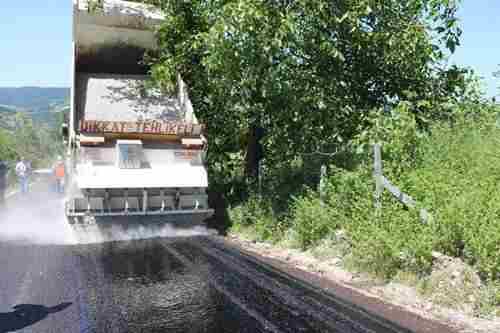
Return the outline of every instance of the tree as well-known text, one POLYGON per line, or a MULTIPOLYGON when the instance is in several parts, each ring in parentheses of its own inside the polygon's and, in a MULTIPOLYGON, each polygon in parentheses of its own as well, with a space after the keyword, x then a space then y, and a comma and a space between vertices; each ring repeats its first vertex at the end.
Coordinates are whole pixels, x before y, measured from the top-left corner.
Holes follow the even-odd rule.
MULTIPOLYGON (((4 130, 0 129, 0 160, 5 160, 12 161, 17 159, 22 156, 33 162, 33 166, 42 165, 47 165, 57 154, 61 154, 64 149, 61 136, 59 132, 60 126, 52 127, 47 124, 41 123, 34 124, 32 119, 25 113, 21 112, 17 112, 13 117, 13 126, 12 130, 6 129, 4 130)), ((61 112, 57 114, 56 124, 61 124, 65 115, 61 112)))
POLYGON ((233 152, 242 152, 246 157, 246 175, 251 181, 257 177, 259 160, 264 157, 268 165, 286 163, 305 153, 333 150, 347 142, 367 125, 366 117, 373 110, 386 104, 406 100, 420 102, 412 111, 420 118, 440 116, 433 111, 440 102, 457 94, 456 87, 463 72, 460 68, 441 68, 441 61, 459 45, 460 30, 456 16, 457 2, 448 0, 342 0, 338 1, 240 0, 159 0, 154 3, 159 5, 167 17, 157 34, 160 53, 150 57, 152 75, 156 83, 166 89, 173 89, 178 72, 188 84, 197 115, 206 124, 210 139, 209 154, 212 168, 222 173, 233 152))
POLYGON ((15 157, 15 152, 13 148, 14 145, 11 139, 11 136, 5 131, 1 129, 0 130, 0 161, 11 160, 15 157))
POLYGON ((500 70, 493 72, 493 76, 498 79, 499 77, 500 79, 500 70))

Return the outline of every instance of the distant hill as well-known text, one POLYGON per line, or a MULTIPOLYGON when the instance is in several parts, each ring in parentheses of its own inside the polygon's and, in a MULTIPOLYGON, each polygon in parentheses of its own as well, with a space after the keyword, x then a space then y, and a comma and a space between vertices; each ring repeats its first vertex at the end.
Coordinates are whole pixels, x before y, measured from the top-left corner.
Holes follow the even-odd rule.
POLYGON ((48 110, 52 104, 64 104, 69 100, 70 94, 70 88, 56 88, 34 87, 21 87, 17 88, 5 87, 0 87, 0 105, 14 107, 20 109, 35 111, 42 110, 48 110))
POLYGON ((58 112, 67 112, 69 107, 70 88, 54 88, 32 87, 8 88, 0 87, 0 128, 8 129, 12 130, 15 114, 17 112, 22 112, 29 116, 35 124, 43 124, 52 127, 56 124, 58 112))
POLYGON ((17 110, 13 108, 8 106, 0 105, 0 113, 15 113, 16 111, 17 110))

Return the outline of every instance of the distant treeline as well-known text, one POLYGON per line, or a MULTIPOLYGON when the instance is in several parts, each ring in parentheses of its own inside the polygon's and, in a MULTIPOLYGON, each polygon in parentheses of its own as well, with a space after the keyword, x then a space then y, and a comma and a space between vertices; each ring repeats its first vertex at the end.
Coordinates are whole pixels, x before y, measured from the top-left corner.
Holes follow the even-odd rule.
POLYGON ((35 122, 27 113, 19 112, 13 114, 9 120, 10 122, 8 127, 0 128, 0 160, 6 161, 12 168, 14 164, 21 156, 30 161, 34 168, 47 166, 57 155, 62 153, 64 149, 61 135, 59 130, 64 119, 64 112, 54 113, 54 124, 50 126, 46 123, 35 122))
POLYGON ((21 87, 17 88, 11 87, 0 87, 0 107, 5 106, 19 109, 36 111, 41 110, 48 110, 49 107, 54 104, 63 104, 69 99, 70 93, 70 88, 55 88, 33 87, 21 87))

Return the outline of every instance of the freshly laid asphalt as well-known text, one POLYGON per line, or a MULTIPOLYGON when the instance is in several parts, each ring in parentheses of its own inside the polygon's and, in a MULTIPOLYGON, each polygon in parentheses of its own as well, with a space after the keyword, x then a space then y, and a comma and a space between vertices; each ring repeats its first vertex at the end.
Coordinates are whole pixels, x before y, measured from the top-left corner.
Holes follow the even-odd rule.
POLYGON ((159 238, 151 233, 133 231, 134 237, 127 238, 127 230, 120 229, 121 240, 90 242, 81 243, 83 230, 71 231, 61 217, 61 198, 49 193, 39 193, 11 200, 7 208, 0 212, 0 333, 15 332, 244 332, 453 332, 449 328, 417 317, 400 309, 383 304, 331 283, 274 262, 249 255, 219 237, 190 233, 185 238, 174 232, 168 238, 164 231, 159 238), (150 238, 141 239, 141 233, 150 238))

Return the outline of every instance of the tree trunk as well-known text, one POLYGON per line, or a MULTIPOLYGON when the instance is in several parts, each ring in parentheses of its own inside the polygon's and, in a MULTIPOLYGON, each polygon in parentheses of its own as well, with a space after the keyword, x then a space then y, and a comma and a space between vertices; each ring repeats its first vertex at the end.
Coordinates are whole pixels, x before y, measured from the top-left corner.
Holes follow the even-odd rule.
POLYGON ((245 171, 245 175, 247 180, 247 184, 256 190, 259 181, 260 174, 259 169, 260 162, 263 157, 263 148, 261 142, 263 135, 263 129, 260 125, 260 121, 255 121, 251 126, 249 132, 247 146, 246 158, 245 171))

